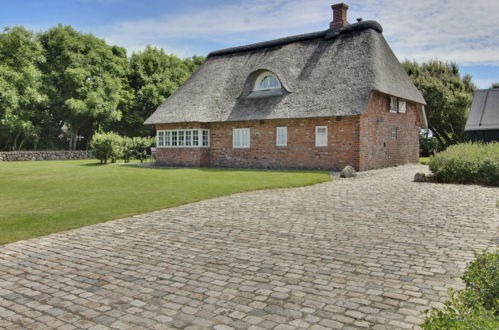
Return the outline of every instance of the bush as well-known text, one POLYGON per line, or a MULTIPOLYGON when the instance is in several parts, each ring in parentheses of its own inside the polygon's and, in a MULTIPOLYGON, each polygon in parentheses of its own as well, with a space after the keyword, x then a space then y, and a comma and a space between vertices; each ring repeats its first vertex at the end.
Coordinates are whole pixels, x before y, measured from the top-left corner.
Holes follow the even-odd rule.
POLYGON ((114 162, 121 156, 122 152, 122 137, 112 132, 108 133, 98 133, 94 134, 90 143, 90 148, 94 157, 100 160, 101 163, 106 164, 110 158, 114 162))
POLYGON ((135 146, 133 138, 127 137, 123 137, 122 140, 122 154, 124 162, 127 163, 131 160, 130 159, 134 157, 135 151, 135 146))
POLYGON ((422 329, 499 329, 499 302, 498 281, 499 255, 496 251, 495 253, 484 253, 478 256, 467 268, 462 278, 466 285, 466 289, 459 291, 451 291, 450 300, 444 303, 443 309, 433 309, 428 313, 425 321, 422 325, 422 329))
POLYGON ((147 156, 147 150, 156 143, 154 138, 132 137, 134 138, 126 137, 122 137, 112 132, 110 133, 96 133, 93 137, 90 143, 90 148, 94 156, 104 164, 106 164, 110 158, 113 163, 119 158, 123 158, 124 162, 128 163, 132 157, 138 159, 142 162, 147 156))
POLYGON ((153 138, 133 137, 134 152, 134 156, 135 158, 140 160, 141 163, 146 159, 147 155, 147 149, 155 145, 155 139, 153 138))
POLYGON ((467 288, 474 291, 476 293, 475 297, 484 308, 488 310, 494 310, 499 316, 499 253, 486 253, 478 256, 468 267, 466 273, 462 276, 467 288))
POLYGON ((470 142, 451 146, 444 151, 439 153, 430 159, 429 167, 433 174, 433 180, 446 183, 465 183, 480 184, 494 186, 499 186, 499 142, 494 142, 485 144, 481 143, 472 143, 470 142))

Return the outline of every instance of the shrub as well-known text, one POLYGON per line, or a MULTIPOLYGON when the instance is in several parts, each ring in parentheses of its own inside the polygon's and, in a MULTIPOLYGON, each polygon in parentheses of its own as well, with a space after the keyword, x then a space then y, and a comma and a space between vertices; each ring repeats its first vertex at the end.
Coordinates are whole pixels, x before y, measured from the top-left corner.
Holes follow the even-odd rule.
POLYGON ((499 316, 499 252, 497 253, 487 253, 479 255, 476 258, 468 267, 463 277, 463 279, 468 289, 472 290, 476 293, 475 298, 483 307, 489 310, 494 310, 499 316))
POLYGON ((466 289, 459 291, 451 291, 450 300, 444 303, 443 309, 433 309, 429 312, 425 321, 422 325, 422 329, 499 329, 499 298, 498 285, 499 252, 493 253, 484 253, 478 256, 467 268, 462 278, 466 285, 466 289))
POLYGON ((135 158, 140 160, 141 164, 145 158, 146 160, 147 154, 147 149, 155 145, 155 139, 153 138, 133 137, 134 152, 134 156, 135 158))
POLYGON ((106 164, 110 158, 113 162, 114 161, 121 156, 122 150, 122 137, 114 133, 110 132, 111 133, 98 133, 94 134, 90 143, 90 148, 94 157, 100 160, 101 163, 106 164))
POLYGON ((130 159, 134 157, 135 149, 134 141, 133 138, 127 137, 123 137, 122 140, 122 154, 124 162, 127 163, 131 160, 130 159))
POLYGON ((433 180, 446 183, 471 183, 495 186, 499 186, 499 142, 494 142, 485 144, 481 143, 472 143, 471 142, 451 146, 444 151, 439 153, 430 159, 429 167, 433 174, 433 180))

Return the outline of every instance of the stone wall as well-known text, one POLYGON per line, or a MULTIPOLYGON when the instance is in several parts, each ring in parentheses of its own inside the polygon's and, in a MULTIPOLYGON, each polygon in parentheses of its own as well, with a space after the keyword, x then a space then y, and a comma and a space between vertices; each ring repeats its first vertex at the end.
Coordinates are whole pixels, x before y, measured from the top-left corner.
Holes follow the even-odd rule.
POLYGON ((0 161, 19 161, 42 160, 60 160, 83 159, 87 159, 92 158, 91 152, 83 150, 67 151, 20 151, 0 152, 0 161))

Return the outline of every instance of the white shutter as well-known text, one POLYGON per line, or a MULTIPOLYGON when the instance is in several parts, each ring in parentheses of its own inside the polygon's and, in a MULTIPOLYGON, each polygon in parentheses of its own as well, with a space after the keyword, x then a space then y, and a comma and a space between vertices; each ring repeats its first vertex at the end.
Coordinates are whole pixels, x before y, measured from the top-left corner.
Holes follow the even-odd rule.
POLYGON ((397 98, 393 96, 391 96, 390 99, 390 112, 395 113, 396 113, 398 109, 397 98))
POLYGON ((248 128, 234 128, 233 131, 233 148, 249 148, 250 146, 250 129, 248 128))
POLYGON ((325 126, 317 126, 316 129, 316 146, 319 147, 327 146, 327 127, 325 126))
POLYGON ((399 113, 406 113, 406 101, 400 100, 399 99, 398 109, 399 113))
POLYGON ((277 127, 276 130, 276 145, 279 146, 287 146, 287 127, 277 127))

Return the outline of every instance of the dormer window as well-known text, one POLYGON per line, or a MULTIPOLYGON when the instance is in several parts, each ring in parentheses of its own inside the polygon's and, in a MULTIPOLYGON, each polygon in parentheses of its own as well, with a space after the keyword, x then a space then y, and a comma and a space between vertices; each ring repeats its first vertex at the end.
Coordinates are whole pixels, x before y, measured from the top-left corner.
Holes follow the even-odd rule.
POLYGON ((280 89, 281 85, 278 78, 277 79, 276 75, 270 72, 265 72, 258 76, 255 82, 254 91, 261 91, 275 89, 280 89))

